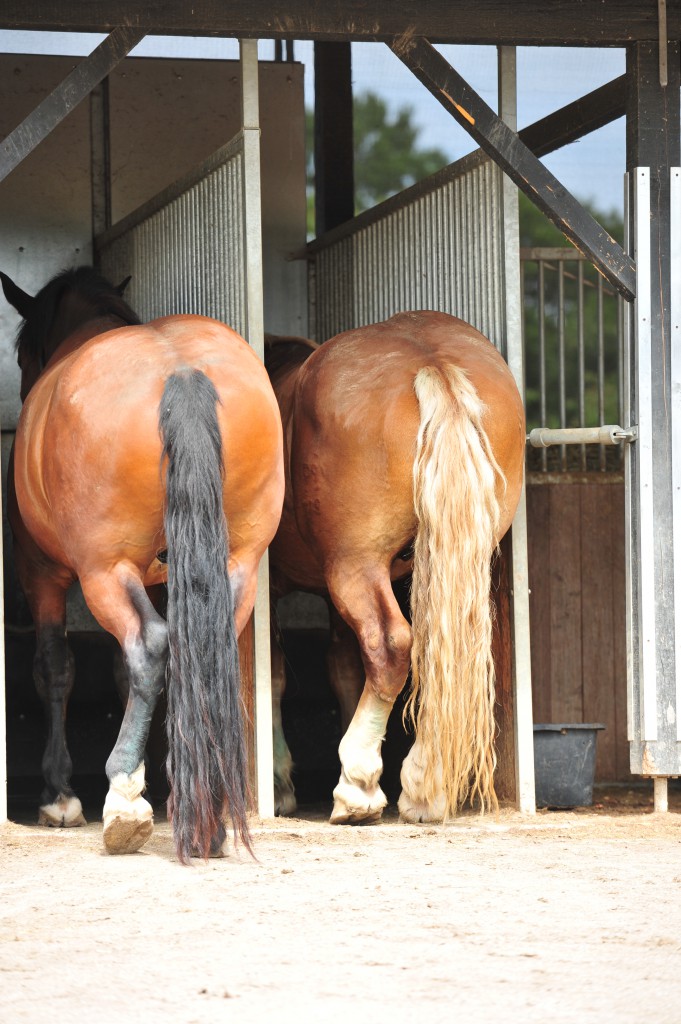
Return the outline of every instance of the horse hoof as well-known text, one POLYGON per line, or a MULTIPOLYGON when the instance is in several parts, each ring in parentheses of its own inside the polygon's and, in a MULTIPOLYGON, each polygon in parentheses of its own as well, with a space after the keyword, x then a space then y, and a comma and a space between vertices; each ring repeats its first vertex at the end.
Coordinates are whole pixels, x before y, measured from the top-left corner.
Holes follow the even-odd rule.
POLYGON ((334 791, 334 806, 329 820, 331 824, 345 824, 368 825, 378 822, 387 803, 387 799, 381 789, 376 785, 370 792, 342 780, 334 791))
POLYGON ((132 813, 114 812, 104 817, 103 837, 105 848, 108 854, 117 855, 135 853, 148 841, 153 831, 153 814, 151 806, 145 801, 139 798, 148 809, 148 813, 141 818, 132 813))
POLYGON ((40 806, 38 824, 42 826, 53 827, 77 827, 86 825, 87 823, 82 811, 81 801, 76 797, 59 795, 53 803, 40 806))
POLYGON ((290 790, 285 790, 277 791, 275 788, 275 806, 274 810, 275 816, 291 816, 295 814, 297 807, 297 802, 294 792, 290 790))
POLYGON ((103 813, 103 837, 105 848, 109 854, 127 854, 136 852, 147 842, 153 831, 153 811, 151 805, 140 795, 144 787, 144 767, 143 763, 129 776, 122 773, 115 776, 110 780, 110 787, 105 801, 103 813))
POLYGON ((431 823, 442 823, 445 817, 444 797, 439 797, 431 804, 410 798, 403 789, 398 801, 398 808, 400 819, 408 824, 431 823))

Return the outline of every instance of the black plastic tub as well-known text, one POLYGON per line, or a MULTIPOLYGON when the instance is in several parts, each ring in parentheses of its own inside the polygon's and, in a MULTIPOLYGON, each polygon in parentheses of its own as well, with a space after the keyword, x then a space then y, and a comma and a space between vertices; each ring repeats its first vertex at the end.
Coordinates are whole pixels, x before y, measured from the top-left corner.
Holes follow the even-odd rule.
POLYGON ((534 754, 536 803, 538 807, 563 808, 592 805, 597 733, 606 727, 602 724, 586 724, 565 723, 561 724, 534 724, 534 754))

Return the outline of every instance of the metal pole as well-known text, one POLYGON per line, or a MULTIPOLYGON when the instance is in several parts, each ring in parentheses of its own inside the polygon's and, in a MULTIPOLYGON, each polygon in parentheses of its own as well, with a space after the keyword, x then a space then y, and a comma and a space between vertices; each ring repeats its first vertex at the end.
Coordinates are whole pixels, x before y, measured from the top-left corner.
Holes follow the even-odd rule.
MULTIPOLYGON (((534 750, 532 700, 526 498, 524 483, 511 532, 511 565, 512 597, 511 604, 513 648, 514 716, 516 766, 516 791, 518 808, 522 813, 535 813, 534 750)), ((512 181, 504 174, 502 188, 505 273, 506 335, 506 359, 522 395, 524 391, 524 369, 522 335, 522 296, 520 284, 518 192, 512 181)), ((499 86, 499 108, 502 119, 515 131, 517 120, 516 75, 516 47, 500 47, 498 64, 499 86)))
MULTIPOLYGON (((0 579, 0 620, 3 624, 3 628, 0 634, 0 825, 7 820, 7 773, 5 685, 4 612, 4 590, 3 581, 0 579)), ((0 529, 0 563, 2 563, 3 551, 3 542, 2 533, 0 529)), ((2 495, 2 482, 0 477, 0 506, 2 495)))
POLYGON ((681 294, 681 190, 681 167, 671 167, 670 172, 670 271, 671 287, 670 291, 671 359, 672 467, 673 521, 674 541, 674 579, 676 686, 676 740, 681 743, 681 516, 681 294))
POLYGON ((654 779, 654 811, 658 813, 668 813, 668 780, 666 776, 656 776, 654 779))
MULTIPOLYGON (((260 141, 257 40, 241 40, 240 44, 244 146, 243 183, 246 282, 246 317, 248 342, 264 361, 264 332, 260 160, 260 141)), ((262 817, 274 817, 271 668, 269 611, 270 607, 268 558, 265 552, 258 569, 258 581, 254 615, 256 786, 258 811, 262 817)))

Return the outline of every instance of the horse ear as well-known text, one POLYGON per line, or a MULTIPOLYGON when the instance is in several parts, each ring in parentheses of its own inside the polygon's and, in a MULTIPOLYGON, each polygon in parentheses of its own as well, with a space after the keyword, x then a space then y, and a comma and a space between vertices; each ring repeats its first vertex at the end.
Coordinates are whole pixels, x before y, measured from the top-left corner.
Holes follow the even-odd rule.
POLYGON ((29 295, 21 289, 4 273, 0 271, 0 277, 4 294, 8 301, 24 319, 28 318, 33 308, 34 298, 29 295))
POLYGON ((133 275, 128 275, 116 288, 116 290, 121 297, 124 293, 133 275))

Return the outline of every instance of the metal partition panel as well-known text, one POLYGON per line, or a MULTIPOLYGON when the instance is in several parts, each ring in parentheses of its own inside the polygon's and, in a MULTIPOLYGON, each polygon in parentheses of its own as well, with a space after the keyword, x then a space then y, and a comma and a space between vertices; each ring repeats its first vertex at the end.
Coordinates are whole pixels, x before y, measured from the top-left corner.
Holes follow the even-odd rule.
POLYGON ((189 175, 185 176, 96 239, 96 254, 104 276, 117 283, 132 275, 125 297, 143 321, 175 313, 196 313, 220 319, 245 337, 247 329, 244 221, 244 135, 242 131, 189 175))
MULTIPOLYGON (((125 296, 144 322, 167 314, 190 313, 210 316, 227 324, 248 340, 260 358, 264 358, 262 245, 257 40, 247 40, 240 43, 242 78, 242 131, 195 169, 96 239, 95 247, 101 271, 116 283, 133 275, 125 296)), ((259 814, 264 817, 274 816, 268 561, 266 552, 259 565, 254 627, 256 788, 259 814)))
POLYGON ((672 463, 674 558, 675 649, 676 653, 676 741, 681 744, 681 168, 675 167, 670 170, 670 247, 671 279, 671 333, 672 463))
POLYGON ((310 289, 311 305, 310 316, 312 333, 319 342, 345 330, 380 321, 401 310, 434 309, 454 314, 470 322, 502 349, 505 343, 504 262, 502 222, 502 172, 489 160, 475 153, 347 223, 309 246, 312 263, 310 289))
MULTIPOLYGON (((6 727, 5 680, 5 658, 4 629, 0 638, 0 679, 4 682, 0 689, 0 825, 7 820, 7 760, 6 727)), ((4 587, 0 580, 0 620, 4 623, 4 587)), ((3 557, 3 540, 2 531, 0 528, 0 563, 3 557)), ((2 495, 2 481, 0 477, 0 500, 2 495)))
MULTIPOLYGON (((343 331, 386 319, 400 310, 431 309, 451 313, 473 324, 497 346, 509 363, 522 391, 523 377, 520 276, 519 272, 517 191, 498 166, 477 151, 308 245, 310 272, 310 326, 316 341, 323 341, 343 331)), ((516 787, 518 807, 527 814, 535 810, 526 526, 524 493, 512 533, 514 726, 516 750, 516 787)), ((502 80, 506 85, 504 115, 513 113, 515 104, 515 62, 502 68, 502 80)), ((502 55, 507 65, 513 54, 502 55)))
POLYGON ((670 197, 670 324, 656 322, 653 315, 651 232, 650 169, 637 168, 631 172, 631 193, 634 205, 631 221, 637 272, 637 288, 627 355, 630 425, 637 427, 637 441, 625 451, 627 535, 627 611, 629 639, 628 660, 628 715, 631 771, 656 777, 655 806, 663 810, 666 803, 665 777, 681 774, 681 688, 679 684, 681 576, 681 480, 678 449, 681 444, 681 326, 679 322, 679 281, 681 277, 681 171, 671 168, 670 197))

